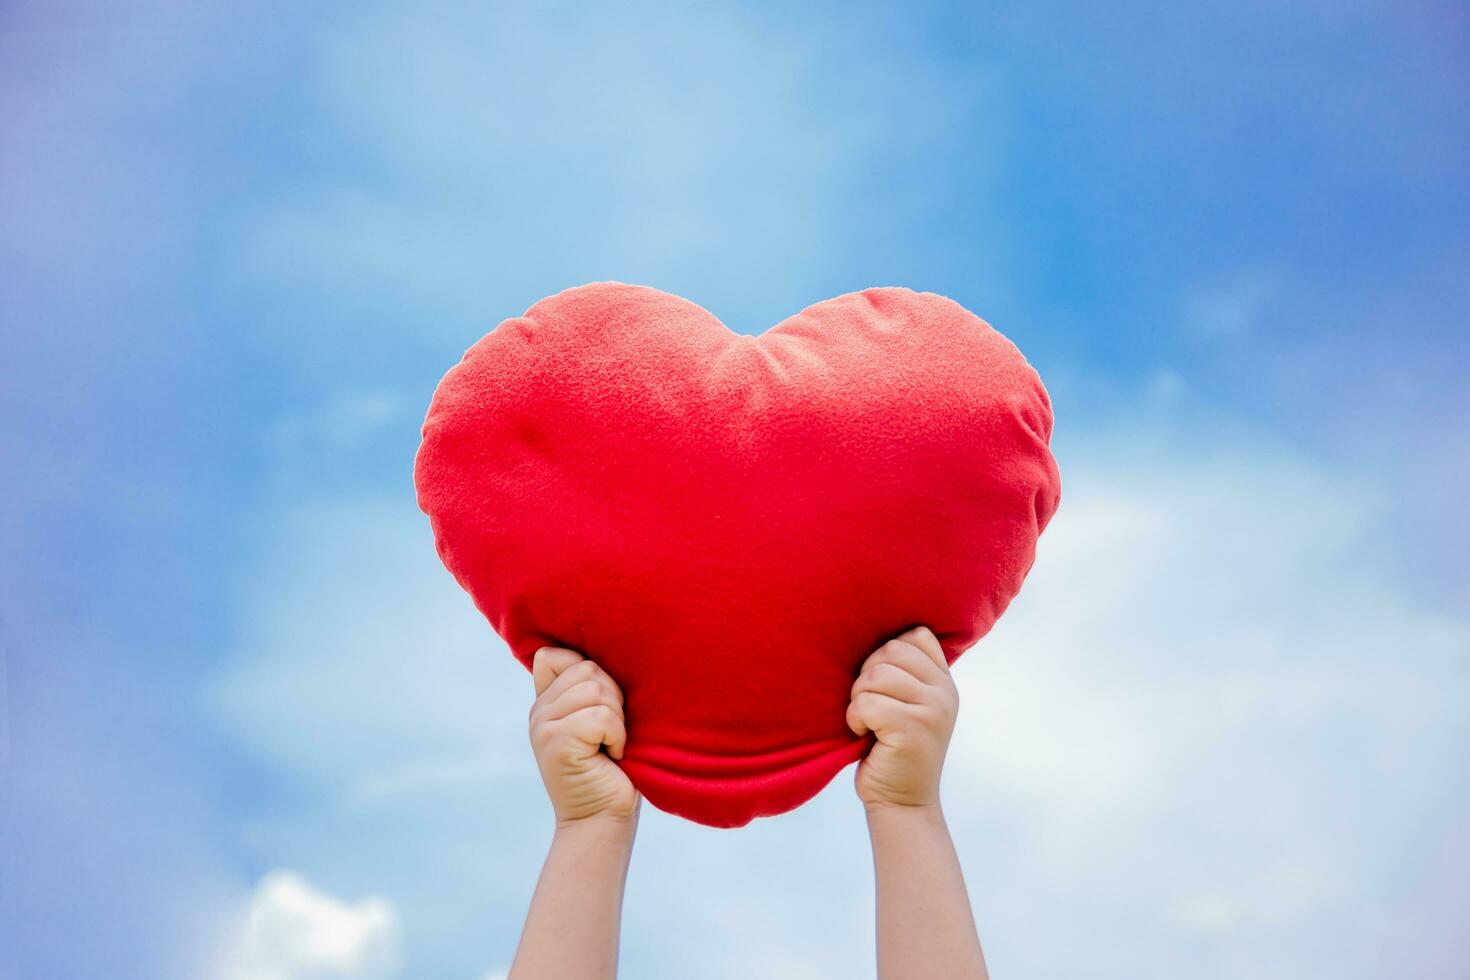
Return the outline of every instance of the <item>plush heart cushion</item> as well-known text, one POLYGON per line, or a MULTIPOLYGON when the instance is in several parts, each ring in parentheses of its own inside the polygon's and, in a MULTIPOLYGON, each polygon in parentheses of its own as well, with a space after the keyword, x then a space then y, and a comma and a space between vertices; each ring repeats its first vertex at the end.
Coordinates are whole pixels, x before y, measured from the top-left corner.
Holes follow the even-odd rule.
POLYGON ((792 809, 812 797, 871 744, 844 723, 849 691, 864 659, 886 640, 916 624, 932 628, 952 661, 986 633, 1019 590, 1059 497, 1059 474, 1049 447, 1053 412, 1040 378, 1010 341, 950 298, 903 288, 871 288, 814 304, 758 336, 736 334, 697 304, 650 287, 602 281, 559 292, 486 334, 440 382, 429 408, 414 471, 420 507, 430 516, 440 557, 523 666, 543 644, 570 647, 598 662, 623 689, 628 738, 623 768, 652 805, 704 824, 729 828, 792 809))

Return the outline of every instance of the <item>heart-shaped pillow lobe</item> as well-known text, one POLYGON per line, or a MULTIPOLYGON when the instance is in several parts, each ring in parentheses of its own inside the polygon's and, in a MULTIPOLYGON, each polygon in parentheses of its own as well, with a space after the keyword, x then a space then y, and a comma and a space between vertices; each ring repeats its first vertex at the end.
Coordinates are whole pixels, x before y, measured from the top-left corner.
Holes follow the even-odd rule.
POLYGON ((1059 502, 1060 478, 1049 444, 1054 417, 1042 381, 1014 345, 980 318, 945 296, 898 287, 870 288, 813 304, 758 336, 736 334, 700 305, 651 287, 600 281, 551 295, 488 333, 444 376, 431 400, 414 469, 419 505, 429 515, 441 559, 523 666, 543 644, 573 648, 602 666, 623 691, 628 738, 622 767, 653 806, 704 824, 732 828, 808 801, 873 741, 855 736, 844 721, 851 687, 865 658, 882 643, 916 624, 933 629, 951 663, 991 629, 1033 565, 1037 540, 1059 502))

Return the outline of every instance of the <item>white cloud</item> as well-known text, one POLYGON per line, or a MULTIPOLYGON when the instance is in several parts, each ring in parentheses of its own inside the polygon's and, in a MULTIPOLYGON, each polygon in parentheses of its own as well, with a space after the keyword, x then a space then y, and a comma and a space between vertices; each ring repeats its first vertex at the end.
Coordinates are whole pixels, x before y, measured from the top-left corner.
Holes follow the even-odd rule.
POLYGON ((380 897, 368 897, 352 904, 319 891, 297 873, 279 869, 262 878, 251 897, 236 948, 230 952, 225 974, 231 980, 372 980, 396 975, 399 956, 399 921, 394 905, 380 897))

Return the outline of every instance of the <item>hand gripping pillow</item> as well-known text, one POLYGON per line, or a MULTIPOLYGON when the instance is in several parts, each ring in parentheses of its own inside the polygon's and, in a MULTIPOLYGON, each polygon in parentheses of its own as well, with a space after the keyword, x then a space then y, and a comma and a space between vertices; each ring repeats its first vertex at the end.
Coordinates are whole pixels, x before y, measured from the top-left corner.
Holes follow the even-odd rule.
POLYGON ((736 334, 696 303, 644 286, 599 281, 547 297, 478 340, 440 382, 429 407, 414 471, 419 503, 430 518, 440 557, 523 666, 543 644, 574 648, 602 666, 624 692, 628 740, 622 767, 653 806, 710 826, 733 827, 800 806, 868 748, 844 723, 849 691, 864 659, 887 639, 921 623, 934 630, 950 662, 987 633, 1019 589, 1033 562, 1037 538, 1057 507, 1061 482, 1049 445, 1054 418, 1040 378, 1010 341, 950 298, 903 288, 871 288, 814 304, 758 336, 736 334))

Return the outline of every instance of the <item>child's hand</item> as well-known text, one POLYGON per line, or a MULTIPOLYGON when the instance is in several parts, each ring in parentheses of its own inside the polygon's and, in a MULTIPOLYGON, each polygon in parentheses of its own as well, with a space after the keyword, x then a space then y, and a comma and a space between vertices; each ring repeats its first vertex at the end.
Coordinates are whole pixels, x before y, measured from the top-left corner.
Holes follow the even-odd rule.
POLYGON ((921 625, 889 641, 868 657, 852 689, 846 722, 858 736, 873 731, 877 740, 856 771, 856 790, 868 809, 885 804, 916 806, 937 804, 943 762, 958 711, 958 694, 942 649, 933 632, 921 625))
POLYGON ((575 651, 550 646, 538 649, 533 659, 533 678, 537 696, 530 712, 530 737, 539 769, 560 827, 595 815, 626 819, 635 815, 640 797, 626 775, 613 760, 621 758, 626 744, 622 693, 607 673, 575 651))

